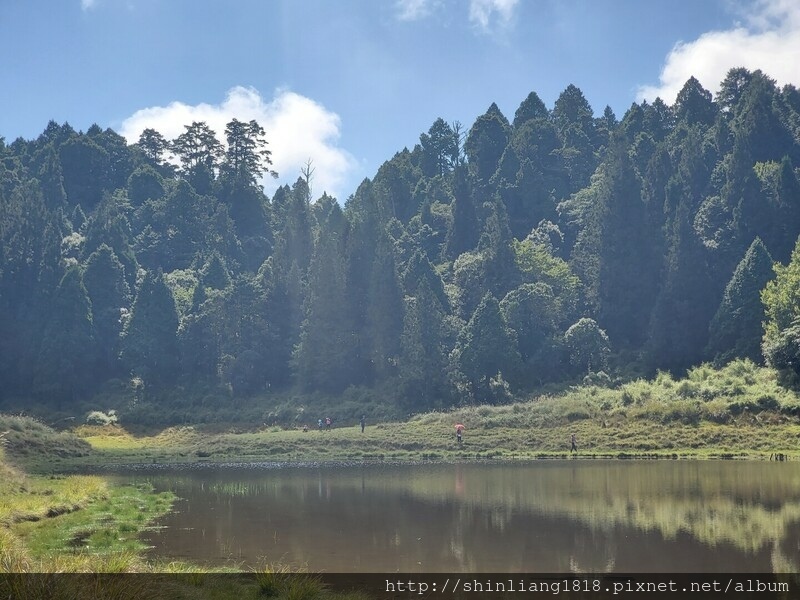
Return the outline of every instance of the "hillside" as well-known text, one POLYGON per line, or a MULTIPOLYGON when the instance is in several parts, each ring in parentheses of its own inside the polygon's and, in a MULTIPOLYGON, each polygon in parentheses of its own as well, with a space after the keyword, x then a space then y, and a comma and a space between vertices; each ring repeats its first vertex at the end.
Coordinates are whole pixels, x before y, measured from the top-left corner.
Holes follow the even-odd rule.
POLYGON ((89 411, 115 409, 124 422, 165 425, 202 416, 227 420, 242 407, 329 407, 347 416, 363 411, 389 419, 456 406, 512 403, 537 390, 602 381, 613 387, 663 370, 679 376, 695 364, 746 359, 778 368, 783 386, 792 386, 799 362, 800 202, 800 93, 791 85, 781 89, 760 71, 732 69, 715 98, 691 77, 671 107, 659 100, 634 104, 619 120, 608 108, 598 117, 578 87, 569 84, 550 109, 532 91, 509 120, 494 104, 468 128, 438 117, 413 149, 402 149, 346 199, 314 197, 313 165, 269 198, 258 183, 272 169, 267 134, 257 123, 229 122, 224 145, 206 123, 192 123, 173 141, 150 129, 132 146, 114 131, 93 126, 83 133, 52 121, 37 139, 0 143, 0 406, 82 420, 89 411))

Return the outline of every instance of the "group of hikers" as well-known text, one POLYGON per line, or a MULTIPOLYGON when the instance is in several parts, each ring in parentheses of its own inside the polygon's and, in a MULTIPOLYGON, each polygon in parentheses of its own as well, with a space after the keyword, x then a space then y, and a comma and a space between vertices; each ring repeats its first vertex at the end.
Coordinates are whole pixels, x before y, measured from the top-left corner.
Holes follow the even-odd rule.
MULTIPOLYGON (((318 430, 321 431, 326 430, 330 430, 334 421, 329 417, 323 418, 318 418, 318 430)), ((365 415, 362 415, 359 421, 362 433, 365 431, 366 421, 365 415)), ((303 432, 308 432, 308 426, 303 424, 303 432)))

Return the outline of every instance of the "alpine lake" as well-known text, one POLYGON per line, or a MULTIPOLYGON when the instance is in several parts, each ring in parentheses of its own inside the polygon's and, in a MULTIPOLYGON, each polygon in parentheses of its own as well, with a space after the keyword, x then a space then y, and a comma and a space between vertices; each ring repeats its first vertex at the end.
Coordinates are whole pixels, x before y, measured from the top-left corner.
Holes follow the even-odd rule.
POLYGON ((200 465, 132 471, 114 476, 121 481, 151 482, 157 491, 170 490, 178 496, 174 509, 145 534, 152 558, 189 561, 210 566, 272 564, 318 572, 554 572, 800 572, 800 463, 755 461, 614 461, 573 459, 512 463, 313 465, 200 465))

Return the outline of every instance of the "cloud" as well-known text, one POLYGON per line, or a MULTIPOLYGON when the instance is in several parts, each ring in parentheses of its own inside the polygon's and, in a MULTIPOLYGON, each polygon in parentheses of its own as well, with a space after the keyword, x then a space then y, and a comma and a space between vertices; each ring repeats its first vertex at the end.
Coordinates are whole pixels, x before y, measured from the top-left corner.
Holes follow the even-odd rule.
MULTIPOLYGON (((470 22, 483 32, 489 32, 496 26, 503 27, 509 25, 513 17, 516 6, 519 0, 470 0, 468 7, 468 17, 470 22)), ((402 21, 415 21, 430 17, 445 8, 445 3, 448 2, 448 10, 452 13, 452 6, 460 7, 465 5, 461 0, 395 0, 396 17, 402 21)))
POLYGON ((397 18, 402 21, 412 21, 421 19, 428 16, 431 11, 433 2, 430 0, 396 0, 395 5, 397 12, 397 18))
POLYGON ((727 30, 706 32, 694 41, 677 43, 667 57, 661 72, 658 85, 645 85, 638 88, 637 100, 654 100, 657 96, 669 103, 673 103, 679 91, 691 76, 695 76, 703 86, 715 92, 730 69, 736 67, 744 67, 750 70, 760 69, 769 76, 777 80, 779 85, 790 83, 800 85, 800 4, 795 0, 757 0, 740 15, 744 21, 727 30))
POLYGON ((337 144, 341 131, 341 121, 338 115, 311 99, 285 89, 277 89, 272 99, 267 102, 255 88, 238 86, 231 89, 222 103, 189 105, 177 101, 165 106, 156 106, 139 110, 123 121, 120 131, 129 143, 136 142, 144 128, 153 128, 169 139, 174 139, 186 130, 184 126, 196 121, 206 122, 223 142, 225 125, 234 118, 244 121, 254 119, 265 129, 274 169, 279 173, 279 179, 266 178, 263 182, 267 193, 271 194, 279 185, 294 183, 309 158, 313 161, 314 173, 312 184, 315 196, 325 191, 342 200, 341 194, 347 178, 358 166, 353 156, 337 144))
POLYGON ((81 0, 81 8, 85 11, 90 9, 96 6, 97 2, 97 0, 81 0))
POLYGON ((485 31, 489 31, 494 19, 501 26, 506 26, 511 22, 518 0, 470 0, 469 11, 469 18, 472 23, 485 31))

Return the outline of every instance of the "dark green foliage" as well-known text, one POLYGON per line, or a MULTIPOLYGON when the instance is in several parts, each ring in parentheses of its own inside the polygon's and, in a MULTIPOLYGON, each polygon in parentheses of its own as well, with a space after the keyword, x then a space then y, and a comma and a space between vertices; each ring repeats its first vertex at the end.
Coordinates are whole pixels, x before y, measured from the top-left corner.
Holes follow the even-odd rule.
POLYGON ((649 338, 646 343, 649 361, 654 366, 679 371, 700 360, 707 342, 708 326, 719 304, 727 277, 721 278, 722 268, 712 267, 711 257, 693 227, 693 215, 709 187, 710 169, 713 159, 713 148, 697 126, 681 131, 685 138, 681 146, 681 153, 673 172, 663 191, 663 208, 667 218, 664 228, 665 238, 665 258, 661 273, 661 285, 651 316, 649 338))
POLYGON ((557 379, 561 374, 553 363, 553 358, 558 358, 557 344, 558 326, 562 319, 560 304, 551 287, 544 283, 526 283, 508 293, 500 304, 501 313, 508 327, 515 332, 518 350, 524 365, 523 379, 528 382, 540 384, 544 381, 557 379))
POLYGON ((242 179, 254 184, 263 173, 267 172, 275 178, 278 174, 270 169, 271 161, 271 151, 267 149, 267 143, 264 129, 254 120, 244 123, 235 118, 226 125, 225 133, 227 144, 224 161, 221 167, 224 176, 236 179, 242 179))
POLYGON ((639 346, 644 342, 648 323, 657 288, 658 256, 654 254, 651 244, 654 232, 650 227, 646 207, 641 196, 641 184, 620 135, 611 138, 605 165, 598 179, 591 187, 594 193, 586 221, 573 250, 573 261, 585 285, 587 298, 612 339, 620 343, 639 346))
POLYGON ((162 273, 150 271, 145 276, 139 288, 128 319, 125 325, 121 357, 124 365, 134 374, 142 378, 146 384, 154 383, 159 384, 175 380, 178 374, 178 349, 177 340, 178 318, 173 297, 165 282, 162 273))
POLYGON ((89 389, 93 385, 92 368, 95 358, 95 333, 92 318, 92 307, 81 278, 81 273, 79 267, 72 267, 65 273, 54 294, 36 363, 33 388, 40 397, 56 399, 60 404, 74 401, 79 392, 89 389))
POLYGON ((445 242, 445 254, 447 258, 454 259, 463 253, 475 248, 478 242, 480 231, 474 202, 467 178, 465 167, 459 167, 454 171, 453 199, 451 205, 452 220, 445 242))
POLYGON ((218 253, 214 252, 204 266, 201 272, 201 283, 204 288, 211 288, 221 290, 226 289, 231 283, 231 279, 226 265, 224 261, 218 253))
POLYGON ((101 201, 104 191, 113 189, 111 179, 111 161, 108 152, 87 136, 72 137, 59 148, 59 155, 63 177, 63 186, 70 204, 80 204, 85 209, 92 209, 101 201))
POLYGON ((717 363, 724 363, 736 358, 748 358, 756 363, 761 362, 761 354, 762 322, 765 316, 760 294, 768 282, 773 278, 772 259, 761 240, 756 238, 735 270, 732 278, 726 287, 720 306, 711 322, 707 352, 717 363))
POLYGON ((128 196, 131 202, 134 206, 138 206, 149 200, 157 200, 162 198, 165 193, 164 181, 160 174, 154 169, 147 164, 134 170, 128 179, 127 186, 128 196))
POLYGON ((425 282, 440 304, 447 309, 449 306, 449 302, 444 290, 443 284, 441 278, 436 272, 432 264, 425 254, 417 250, 412 256, 402 276, 403 287, 406 295, 412 296, 416 295, 418 287, 425 282))
POLYGON ((610 349, 609 340, 606 334, 593 319, 583 318, 567 329, 564 336, 564 340, 569 353, 569 361, 579 373, 585 373, 598 372, 606 368, 610 349))
POLYGON ((521 104, 515 113, 513 122, 513 126, 515 130, 524 124, 528 121, 536 119, 547 119, 549 116, 549 112, 544 104, 535 92, 531 92, 521 104))
POLYGON ((470 130, 464 146, 469 162, 469 169, 472 176, 479 185, 486 185, 494 174, 510 137, 510 125, 505 117, 493 102, 486 113, 478 118, 470 130))
POLYGON ((519 376, 520 360, 513 334, 509 330, 503 318, 498 301, 490 294, 486 294, 470 320, 461 332, 456 349, 456 357, 458 368, 468 381, 470 391, 478 402, 490 401, 492 397, 491 380, 496 378, 500 374, 509 381, 516 381, 519 376))
POLYGON ((773 357, 782 360, 781 364, 787 365, 791 355, 785 353, 790 352, 796 338, 794 331, 800 319, 800 239, 799 237, 787 266, 779 263, 774 264, 775 278, 766 285, 761 295, 766 316, 763 341, 764 355, 770 365, 778 367, 773 361, 773 357))
POLYGON ((89 256, 83 276, 83 282, 92 306, 92 317, 96 335, 97 355, 98 363, 103 372, 110 376, 117 372, 120 346, 120 336, 122 329, 122 316, 129 311, 131 303, 130 290, 125 278, 124 269, 113 250, 103 243, 96 251, 89 256))
POLYGON ((763 353, 768 365, 778 370, 781 374, 785 383, 796 388, 800 383, 800 321, 795 321, 792 325, 765 340, 763 347, 763 353))
POLYGON ((365 337, 369 342, 369 358, 373 372, 378 379, 382 380, 395 374, 400 350, 400 338, 403 331, 403 318, 404 304, 392 247, 387 237, 382 236, 377 245, 375 259, 372 263, 367 298, 365 337))
POLYGON ((712 101, 712 96, 710 91, 704 89, 696 78, 691 77, 686 83, 678 94, 674 109, 677 120, 681 123, 688 126, 697 125, 703 125, 708 126, 712 124, 715 116, 716 109, 712 101))
POLYGON ((420 135, 420 143, 422 150, 422 168, 423 174, 429 177, 445 174, 457 164, 459 141, 455 132, 443 119, 439 118, 433 124, 427 134, 420 135))
POLYGON ((170 143, 157 131, 151 128, 147 128, 142 131, 138 140, 138 145, 147 159, 154 165, 161 165, 165 154, 170 150, 170 143))
POLYGON ((185 132, 172 141, 171 148, 180 161, 184 172, 188 176, 201 173, 202 171, 211 172, 217 167, 224 153, 222 145, 217 138, 213 130, 204 122, 194 122, 190 125, 184 126, 185 132))
POLYGON ((349 384, 354 355, 357 348, 355 333, 348 317, 347 294, 344 259, 344 241, 347 225, 343 214, 337 203, 323 202, 319 207, 322 219, 316 246, 309 270, 309 294, 306 301, 306 316, 295 358, 299 385, 308 390, 320 390, 328 392, 340 392, 349 384))
POLYGON ((446 352, 444 342, 443 327, 444 309, 424 280, 417 288, 416 296, 407 298, 404 313, 399 369, 399 379, 405 404, 409 409, 422 411, 443 406, 449 395, 448 383, 446 376, 446 352))
POLYGON ((672 107, 659 100, 633 104, 619 122, 610 107, 597 116, 577 86, 567 86, 550 111, 534 92, 522 101, 511 125, 495 104, 469 128, 437 118, 412 150, 400 150, 341 205, 327 194, 315 199, 310 161, 294 184, 281 186, 270 200, 260 187, 271 161, 263 130, 257 122, 230 121, 224 147, 206 123, 192 123, 172 142, 150 129, 131 147, 116 133, 93 125, 85 134, 52 122, 36 140, 0 141, 0 392, 5 398, 52 394, 65 402, 87 396, 130 371, 143 378, 146 392, 166 398, 218 386, 226 397, 310 394, 319 399, 377 395, 400 411, 426 410, 468 401, 504 402, 537 386, 591 375, 587 381, 602 383, 653 369, 682 370, 712 355, 721 362, 738 355, 756 359, 761 318, 767 321, 763 346, 767 361, 789 375, 794 372, 800 260, 791 256, 800 232, 800 93, 792 86, 779 87, 760 71, 731 70, 716 99, 691 78, 672 107), (758 292, 770 276, 769 253, 781 263, 763 293, 764 312, 757 307, 758 292))

